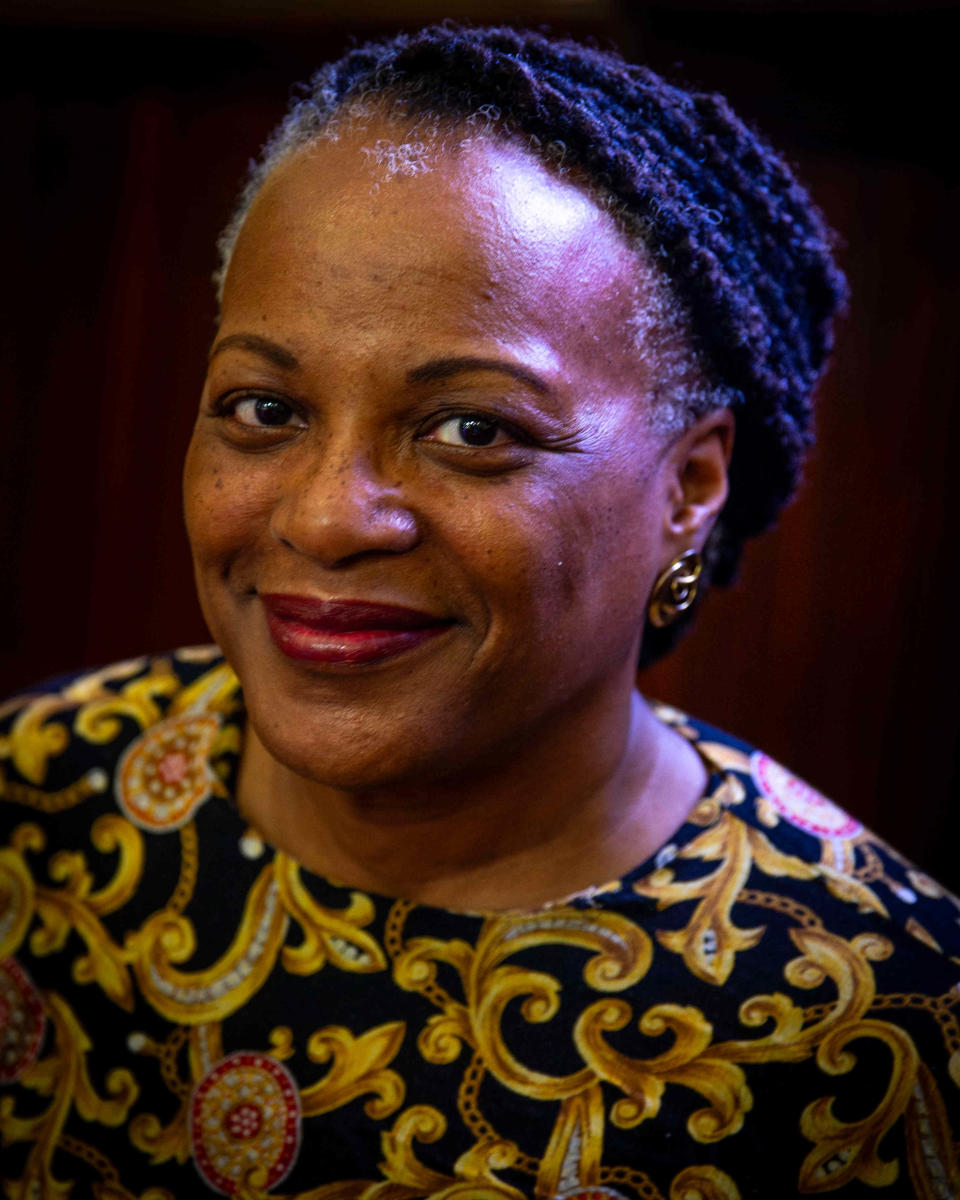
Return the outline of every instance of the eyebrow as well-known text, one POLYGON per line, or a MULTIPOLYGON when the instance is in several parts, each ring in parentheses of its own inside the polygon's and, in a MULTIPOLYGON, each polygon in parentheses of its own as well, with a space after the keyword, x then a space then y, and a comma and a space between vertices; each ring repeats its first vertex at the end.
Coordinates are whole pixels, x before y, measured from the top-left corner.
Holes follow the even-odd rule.
POLYGON ((259 335, 250 333, 239 333, 226 336, 214 345, 210 352, 209 361, 223 351, 232 348, 244 349, 260 355, 280 368, 287 370, 293 370, 300 366, 299 359, 289 350, 279 344, 259 335))
MULTIPOLYGON (((432 360, 407 372, 407 381, 414 384, 432 382, 445 379, 464 372, 480 370, 494 371, 505 374, 527 384, 540 393, 548 393, 550 389, 546 382, 534 373, 522 367, 500 359, 471 356, 461 356, 432 360)), ((214 345, 209 356, 209 361, 222 352, 232 348, 244 349, 258 354, 285 370, 294 370, 300 366, 300 361, 290 350, 269 339, 253 333, 237 333, 225 337, 214 345)))
POLYGON ((450 357, 430 361, 409 371, 407 375, 408 382, 413 383, 431 382, 448 378, 459 373, 478 370, 494 371, 506 374, 527 384, 540 393, 548 393, 551 389, 540 377, 526 369, 503 360, 479 357, 450 357))

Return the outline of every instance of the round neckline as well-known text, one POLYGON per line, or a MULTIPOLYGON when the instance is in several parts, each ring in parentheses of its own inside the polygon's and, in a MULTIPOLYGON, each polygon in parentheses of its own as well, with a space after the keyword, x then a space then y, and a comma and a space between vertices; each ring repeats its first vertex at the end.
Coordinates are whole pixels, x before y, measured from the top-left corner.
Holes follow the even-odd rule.
POLYGON ((228 769, 215 771, 226 792, 221 798, 241 829, 237 840, 254 835, 274 857, 282 854, 297 866, 301 873, 325 886, 347 893, 359 892, 388 906, 398 903, 451 916, 482 920, 534 918, 564 909, 586 910, 616 905, 616 897, 628 897, 632 903, 645 901, 633 887, 636 882, 672 861, 688 843, 704 831, 705 826, 690 820, 697 809, 724 789, 728 782, 728 773, 703 750, 685 715, 651 700, 651 708, 656 718, 688 741, 705 767, 707 780, 702 792, 672 836, 653 852, 623 875, 586 887, 536 906, 499 909, 458 909, 349 884, 312 870, 262 837, 243 819, 236 801, 236 788, 246 720, 242 691, 237 680, 234 706, 221 719, 236 729, 236 743, 220 757, 226 759, 228 769))

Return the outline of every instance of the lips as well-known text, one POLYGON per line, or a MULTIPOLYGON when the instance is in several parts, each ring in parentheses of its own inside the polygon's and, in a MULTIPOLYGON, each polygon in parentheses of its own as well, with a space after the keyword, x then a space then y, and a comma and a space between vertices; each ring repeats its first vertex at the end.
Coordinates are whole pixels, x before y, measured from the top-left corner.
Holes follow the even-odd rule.
POLYGON ((260 595, 271 636, 278 649, 288 657, 320 664, 359 665, 386 660, 413 649, 448 630, 453 622, 407 607, 379 604, 357 600, 321 600, 293 595, 269 593, 260 595))

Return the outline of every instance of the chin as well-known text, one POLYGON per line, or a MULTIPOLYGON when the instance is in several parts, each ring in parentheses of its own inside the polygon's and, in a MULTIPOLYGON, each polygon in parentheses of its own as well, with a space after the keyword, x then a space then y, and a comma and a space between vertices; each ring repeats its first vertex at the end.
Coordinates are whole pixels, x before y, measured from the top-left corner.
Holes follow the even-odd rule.
POLYGON ((446 726, 447 738, 435 722, 420 709, 412 721, 407 704, 370 706, 322 701, 305 702, 302 696, 280 697, 273 688, 259 693, 255 687, 247 698, 248 717, 265 749, 278 763, 298 775, 320 785, 346 791, 367 791, 390 787, 416 787, 457 772, 458 764, 447 748, 450 726, 446 726))
POLYGON ((394 790, 427 786, 448 772, 438 770, 436 761, 424 756, 422 743, 398 745, 382 738, 350 739, 332 746, 287 737, 265 736, 261 733, 261 741, 275 760, 300 777, 327 788, 354 793, 394 790))

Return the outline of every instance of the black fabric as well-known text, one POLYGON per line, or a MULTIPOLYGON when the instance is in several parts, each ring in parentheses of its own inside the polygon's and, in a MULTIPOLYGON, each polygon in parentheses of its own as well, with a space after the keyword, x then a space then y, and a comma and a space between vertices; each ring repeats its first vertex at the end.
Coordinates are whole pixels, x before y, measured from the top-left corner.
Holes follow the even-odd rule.
POLYGON ((413 1200, 422 1197, 762 1198, 840 1191, 842 1197, 949 1197, 959 1193, 955 1148, 960 1074, 960 905, 842 811, 750 746, 666 708, 657 713, 692 741, 712 769, 706 795, 667 845, 625 877, 532 913, 457 913, 344 888, 304 870, 249 831, 231 799, 244 722, 239 685, 213 649, 133 661, 22 696, 0 709, 0 1174, 10 1196, 59 1194, 141 1198, 222 1194, 413 1200))

